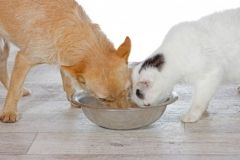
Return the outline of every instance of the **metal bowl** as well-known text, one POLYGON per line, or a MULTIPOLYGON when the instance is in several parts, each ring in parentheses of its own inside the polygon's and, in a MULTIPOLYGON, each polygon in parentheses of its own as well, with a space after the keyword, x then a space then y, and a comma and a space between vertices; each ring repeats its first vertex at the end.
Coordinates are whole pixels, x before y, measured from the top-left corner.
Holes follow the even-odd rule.
POLYGON ((84 114, 90 121, 101 127, 110 129, 119 130, 123 130, 136 129, 147 126, 153 123, 159 119, 164 112, 167 106, 168 105, 174 102, 178 99, 177 95, 173 93, 172 95, 166 102, 159 104, 159 106, 150 107, 142 108, 138 107, 130 108, 110 108, 102 104, 96 99, 83 93, 80 93, 73 97, 74 103, 75 104, 81 106, 84 114))

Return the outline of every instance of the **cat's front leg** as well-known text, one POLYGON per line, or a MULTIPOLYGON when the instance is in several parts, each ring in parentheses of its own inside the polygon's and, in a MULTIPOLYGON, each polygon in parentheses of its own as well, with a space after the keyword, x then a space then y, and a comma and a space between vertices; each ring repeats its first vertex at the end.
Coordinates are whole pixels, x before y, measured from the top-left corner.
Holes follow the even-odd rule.
POLYGON ((188 112, 182 116, 181 120, 184 122, 195 122, 199 120, 204 112, 205 112, 208 106, 209 102, 214 94, 221 81, 220 80, 221 77, 217 75, 214 76, 208 75, 207 74, 207 78, 203 80, 200 80, 195 84, 193 94, 192 104, 188 112))

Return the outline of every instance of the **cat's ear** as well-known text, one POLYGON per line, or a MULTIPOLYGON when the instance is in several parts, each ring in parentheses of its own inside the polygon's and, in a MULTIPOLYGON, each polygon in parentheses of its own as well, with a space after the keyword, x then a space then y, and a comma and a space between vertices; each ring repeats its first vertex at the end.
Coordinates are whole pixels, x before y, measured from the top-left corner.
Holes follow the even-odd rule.
POLYGON ((126 62, 126 63, 128 62, 128 58, 131 50, 131 41, 129 37, 128 36, 124 39, 126 40, 121 44, 117 50, 117 55, 121 58, 123 58, 126 62))
POLYGON ((160 71, 162 67, 165 62, 165 59, 163 54, 159 53, 160 54, 157 54, 152 57, 151 57, 144 61, 139 71, 139 73, 143 70, 149 67, 152 67, 158 69, 160 71))

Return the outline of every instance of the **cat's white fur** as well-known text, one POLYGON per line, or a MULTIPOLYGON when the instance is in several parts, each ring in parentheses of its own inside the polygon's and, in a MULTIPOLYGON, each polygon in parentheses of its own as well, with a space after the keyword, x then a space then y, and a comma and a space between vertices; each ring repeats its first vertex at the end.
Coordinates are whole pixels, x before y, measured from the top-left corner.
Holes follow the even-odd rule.
POLYGON ((186 22, 176 25, 169 31, 160 47, 149 57, 151 57, 159 53, 164 55, 165 62, 160 71, 153 67, 149 67, 143 70, 139 73, 142 63, 136 66, 133 70, 132 78, 133 82, 133 90, 132 99, 141 106, 148 105, 155 105, 167 98, 172 91, 175 84, 181 81, 184 81, 193 85, 193 97, 191 107, 187 113, 181 117, 183 122, 196 122, 207 108, 209 102, 219 85, 225 82, 240 82, 240 8, 232 10, 229 10, 217 13, 204 17, 197 21, 186 22), (136 95, 136 89, 140 89, 145 96, 143 100, 138 98, 136 95))

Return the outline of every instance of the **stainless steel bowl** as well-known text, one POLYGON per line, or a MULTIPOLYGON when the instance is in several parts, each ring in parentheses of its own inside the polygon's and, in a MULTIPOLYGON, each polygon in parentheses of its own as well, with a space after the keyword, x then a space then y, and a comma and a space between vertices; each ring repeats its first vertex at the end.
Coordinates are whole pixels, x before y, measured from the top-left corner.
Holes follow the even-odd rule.
POLYGON ((73 97, 74 103, 82 107, 83 112, 88 119, 92 122, 101 127, 111 129, 120 130, 124 130, 135 129, 147 126, 153 123, 159 119, 164 112, 167 106, 168 105, 174 102, 178 99, 177 95, 173 93, 172 96, 165 102, 158 105, 160 106, 153 107, 139 108, 141 107, 129 108, 110 108, 101 104, 98 100, 93 97, 88 96, 84 93, 80 93, 73 97))

